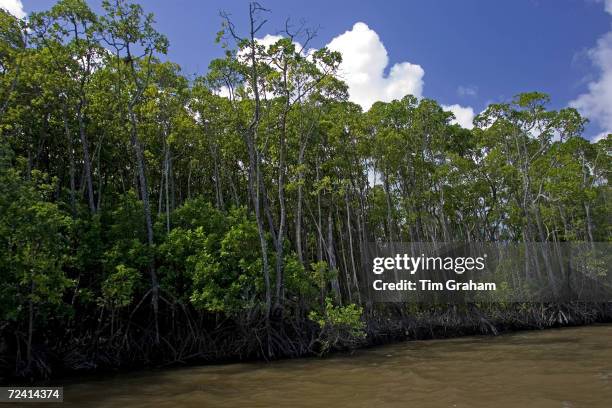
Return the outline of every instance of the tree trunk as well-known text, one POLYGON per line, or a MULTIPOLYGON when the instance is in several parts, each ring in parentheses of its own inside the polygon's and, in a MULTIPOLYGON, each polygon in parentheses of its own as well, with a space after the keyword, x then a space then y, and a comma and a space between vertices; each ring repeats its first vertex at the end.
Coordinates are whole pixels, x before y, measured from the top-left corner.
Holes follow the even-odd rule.
POLYGON ((73 217, 76 216, 76 193, 75 170, 75 163, 73 142, 67 118, 66 107, 64 103, 63 108, 63 120, 65 133, 67 140, 68 144, 69 162, 69 173, 70 195, 71 210, 73 217))
POLYGON ((333 234, 332 206, 330 202, 330 207, 328 212, 327 227, 328 232, 327 245, 327 250, 329 263, 329 267, 330 271, 334 273, 330 283, 335 296, 336 301, 340 304, 342 304, 342 302, 338 278, 338 271, 335 253, 333 234))
POLYGON ((166 223, 166 228, 168 234, 170 231, 170 209, 169 178, 171 158, 170 147, 167 145, 165 159, 166 164, 165 173, 165 201, 166 223))
POLYGON ((304 157, 306 144, 305 142, 300 146, 298 158, 298 178, 297 203, 295 225, 296 252, 299 260, 302 265, 304 264, 304 257, 302 245, 302 232, 303 192, 304 172, 302 168, 304 157))
POLYGON ((353 280, 353 282, 359 304, 361 304, 361 299, 359 287, 359 282, 357 278, 353 246, 352 230, 351 225, 351 214, 350 210, 349 201, 348 191, 345 192, 346 220, 346 225, 347 233, 349 241, 349 255, 350 257, 353 280))
POLYGON ((146 167, 142 145, 138 139, 136 117, 132 108, 130 105, 129 113, 131 125, 131 142, 135 151, 137 166, 139 185, 141 198, 143 202, 144 215, 146 227, 147 240, 150 253, 149 271, 151 282, 151 289, 152 305, 154 313, 154 321, 156 336, 156 343, 160 342, 159 323, 159 287, 154 260, 154 237, 151 212, 146 174, 146 167))
POLYGON ((584 203, 584 205, 585 213, 586 217, 587 235, 588 239, 591 244, 592 248, 593 246, 594 241, 593 230, 593 226, 591 214, 590 206, 588 203, 584 203))
POLYGON ((88 139, 86 133, 84 120, 82 112, 83 104, 82 100, 77 108, 77 112, 79 127, 80 137, 82 145, 84 162, 84 173, 87 191, 88 201, 89 207, 91 212, 95 213, 96 209, 94 196, 92 175, 91 168, 91 161, 90 157, 88 139))
POLYGON ((276 245, 276 302, 278 306, 282 306, 284 295, 284 279, 283 275, 284 255, 284 249, 283 245, 286 226, 285 183, 285 169, 286 147, 286 117, 289 109, 288 102, 289 95, 287 97, 287 103, 282 120, 281 133, 279 151, 278 190, 279 207, 280 211, 279 220, 278 233, 276 245))

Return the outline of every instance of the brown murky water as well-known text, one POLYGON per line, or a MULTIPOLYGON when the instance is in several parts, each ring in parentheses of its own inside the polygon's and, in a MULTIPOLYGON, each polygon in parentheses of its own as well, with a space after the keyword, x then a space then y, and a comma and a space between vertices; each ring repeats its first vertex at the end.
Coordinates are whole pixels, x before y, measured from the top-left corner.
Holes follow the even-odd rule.
POLYGON ((282 361, 269 364, 257 363, 197 367, 121 375, 108 379, 65 385, 65 407, 269 407, 494 407, 553 407, 557 408, 592 407, 612 408, 612 325, 603 325, 536 332, 524 332, 496 337, 474 337, 444 340, 409 342, 359 351, 354 354, 321 359, 313 358, 282 361))

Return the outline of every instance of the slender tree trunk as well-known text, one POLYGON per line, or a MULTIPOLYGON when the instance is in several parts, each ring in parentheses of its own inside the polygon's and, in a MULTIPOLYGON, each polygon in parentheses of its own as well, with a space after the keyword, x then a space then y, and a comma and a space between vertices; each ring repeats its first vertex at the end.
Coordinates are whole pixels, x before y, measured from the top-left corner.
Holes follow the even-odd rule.
POLYGON ((258 183, 262 206, 263 206, 264 213, 268 223, 270 235, 271 235, 273 243, 273 247, 276 248, 277 242, 277 236, 275 228, 274 220, 270 206, 269 199, 267 193, 266 187, 263 181, 263 177, 261 175, 261 169, 260 172, 259 183, 258 183))
POLYGON ((176 207, 176 198, 178 197, 179 202, 183 203, 183 198, 182 191, 179 186, 178 195, 177 194, 175 180, 173 163, 174 159, 172 154, 172 150, 170 150, 169 161, 168 179, 170 200, 169 202, 170 212, 174 211, 176 207))
MULTIPOLYGON (((320 189, 317 192, 317 208, 318 224, 319 228, 318 228, 317 251, 317 259, 319 262, 323 260, 323 247, 322 224, 321 196, 320 189)), ((319 179, 319 163, 317 159, 316 168, 316 181, 318 185, 319 179)))
POLYGON ((298 257, 299 262, 304 266, 304 256, 302 246, 302 220, 303 202, 302 204, 303 196, 303 186, 301 185, 301 181, 298 181, 297 202, 296 210, 295 229, 296 252, 298 257))
POLYGON ((586 217, 587 235, 588 239, 592 246, 593 246, 594 241, 593 230, 593 225, 590 206, 588 203, 584 203, 584 205, 585 213, 586 217))
POLYGON ((255 14, 260 7, 255 3, 251 3, 249 7, 250 30, 249 43, 250 77, 248 78, 252 89, 254 106, 253 115, 246 134, 245 135, 249 159, 249 188, 255 213, 262 256, 262 265, 265 289, 265 321, 268 340, 268 354, 272 355, 271 342, 270 323, 271 301, 271 287, 267 244, 261 211, 262 193, 264 192, 259 188, 263 183, 261 179, 260 162, 259 153, 256 146, 257 140, 257 131, 260 119, 260 103, 258 61, 256 53, 257 45, 255 36, 262 23, 257 26, 256 18, 255 14))
POLYGON ((237 189, 232 177, 229 177, 229 184, 234 203, 236 206, 240 206, 240 200, 238 194, 237 189))
POLYGON ((188 200, 191 199, 191 186, 192 168, 192 164, 190 160, 189 162, 188 170, 187 183, 187 198, 188 200))
POLYGON ((333 234, 332 204, 330 202, 330 207, 328 212, 327 223, 327 229, 328 233, 327 242, 327 250, 329 262, 329 270, 334 273, 330 283, 335 296, 336 301, 340 304, 342 304, 340 289, 338 278, 338 271, 335 253, 333 234))
MULTIPOLYGON (((387 227, 388 235, 387 240, 392 246, 394 241, 394 236, 393 232, 394 228, 393 221, 392 208, 390 187, 387 174, 383 171, 384 183, 383 181, 384 186, 386 203, 387 211, 387 227)), ((391 252, 394 252, 393 248, 391 252)))
POLYGON ((165 180, 165 176, 167 163, 166 158, 166 153, 167 147, 165 143, 164 144, 164 159, 163 164, 161 169, 161 173, 159 189, 158 200, 158 215, 161 215, 163 207, 164 186, 165 180))
POLYGON ((65 104, 63 106, 63 120, 65 133, 67 140, 68 144, 69 162, 69 173, 70 195, 71 211, 74 217, 76 215, 76 193, 75 170, 75 163, 74 150, 72 136, 68 122, 67 117, 67 110, 65 104))
POLYGON ((346 226, 349 243, 349 252, 351 264, 352 275, 353 279, 352 279, 355 289, 357 297, 358 303, 361 304, 361 299, 359 287, 359 282, 357 277, 353 246, 353 241, 351 223, 351 214, 350 210, 349 201, 348 191, 345 191, 345 197, 346 215, 347 217, 346 222, 346 226))
POLYGON ((302 168, 306 144, 304 142, 300 147, 298 158, 298 179, 297 198, 297 202, 295 224, 295 230, 296 250, 300 263, 304 266, 304 257, 302 245, 302 222, 303 214, 302 216, 303 208, 303 188, 304 172, 302 168))
POLYGON ((210 146, 210 152, 213 159, 213 172, 215 188, 215 199, 217 209, 221 209, 224 207, 224 203, 221 185, 221 179, 219 165, 219 159, 218 154, 217 147, 210 146))
POLYGON ((556 279, 551 263, 551 259, 552 255, 549 246, 549 242, 545 233, 543 223, 539 206, 536 202, 533 205, 536 218, 536 223, 541 242, 540 244, 543 257, 544 265, 555 296, 558 295, 558 287, 556 279))
POLYGON ((352 297, 352 277, 350 273, 346 256, 347 251, 344 244, 345 240, 343 235, 339 206, 336 206, 335 216, 337 221, 336 223, 336 231, 338 235, 340 244, 340 251, 339 251, 342 256, 342 269, 344 274, 346 285, 346 292, 348 296, 348 302, 351 303, 353 302, 352 297))
POLYGON ((88 139, 86 133, 84 120, 82 111, 83 105, 82 100, 77 108, 77 114, 79 126, 80 137, 83 151, 84 167, 84 173, 87 191, 88 202, 91 213, 95 213, 96 209, 94 195, 90 156, 88 139))
POLYGON ((444 200, 443 185, 439 186, 440 194, 440 200, 439 204, 440 212, 441 225, 443 233, 443 237, 444 241, 449 242, 451 241, 447 220, 447 218, 444 209, 444 200))
POLYGON ((262 256, 262 266, 264 278, 265 290, 266 325, 269 326, 269 316, 271 308, 271 291, 267 244, 261 211, 260 184, 260 173, 257 165, 256 164, 256 157, 252 140, 248 142, 249 148, 248 147, 250 160, 249 167, 250 171, 249 182, 249 190, 251 194, 251 198, 254 208, 262 256))
POLYGON ((146 227, 147 240, 151 258, 149 264, 149 271, 151 282, 151 293, 152 305, 154 313, 154 321, 156 337, 156 343, 160 342, 159 323, 159 285, 153 256, 154 246, 154 237, 151 212, 146 174, 146 167, 143 150, 142 146, 138 138, 136 117, 131 105, 129 111, 131 126, 131 131, 130 135, 132 144, 135 152, 137 165, 138 177, 141 198, 143 202, 144 215, 146 227))
POLYGON ((170 146, 167 146, 166 150, 165 159, 166 164, 165 175, 165 202, 166 224, 166 229, 168 234, 170 231, 170 210, 171 212, 170 203, 170 191, 169 187, 170 181, 170 171, 171 157, 170 146))
POLYGON ((284 238, 286 226, 285 183, 285 169, 286 147, 286 117, 289 109, 288 102, 289 95, 287 97, 287 103, 282 120, 279 155, 278 191, 279 206, 280 212, 279 219, 278 234, 276 246, 276 302, 278 306, 282 306, 284 295, 284 279, 283 275, 284 253, 284 238))

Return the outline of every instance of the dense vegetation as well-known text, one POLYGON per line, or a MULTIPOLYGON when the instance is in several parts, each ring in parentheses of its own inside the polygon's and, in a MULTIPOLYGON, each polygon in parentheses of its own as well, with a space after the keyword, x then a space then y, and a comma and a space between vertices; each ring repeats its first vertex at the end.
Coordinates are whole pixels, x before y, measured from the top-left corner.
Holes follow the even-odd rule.
MULTIPOLYGON (((351 346, 380 335, 387 324, 408 335, 417 321, 433 325, 482 325, 483 319, 470 311, 393 306, 392 320, 363 297, 358 276, 368 241, 610 241, 610 136, 594 144, 581 137, 585 121, 575 109, 548 110, 546 94, 524 93, 507 103, 490 105, 470 130, 451 124, 452 116, 432 100, 409 96, 387 103, 378 102, 367 112, 348 100, 347 87, 337 76, 341 56, 326 49, 304 52, 313 33, 305 29, 285 30, 284 38, 266 48, 255 40, 262 33, 263 9, 257 4, 250 5, 250 27, 236 27, 225 14, 218 38, 226 57, 212 61, 207 75, 188 80, 176 64, 162 61, 169 43, 140 6, 124 0, 104 1, 104 15, 95 15, 83 0, 60 0, 50 11, 31 14, 26 22, 0 12, 0 377, 48 375, 56 371, 231 358, 292 356, 351 346)), ((547 304, 516 311, 517 320, 546 315, 547 304)))

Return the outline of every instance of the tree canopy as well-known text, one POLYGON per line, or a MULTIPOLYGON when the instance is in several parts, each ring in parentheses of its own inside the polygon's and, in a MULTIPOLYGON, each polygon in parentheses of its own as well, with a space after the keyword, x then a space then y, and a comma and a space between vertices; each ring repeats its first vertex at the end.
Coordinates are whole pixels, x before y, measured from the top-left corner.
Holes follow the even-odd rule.
POLYGON ((48 11, 33 14, 24 22, 0 10, 0 324, 5 344, 20 355, 12 359, 20 373, 45 372, 43 355, 48 346, 68 350, 72 344, 88 345, 63 358, 83 364, 102 346, 122 350, 105 354, 106 365, 131 353, 132 360, 148 360, 152 350, 163 348, 181 362, 188 352, 203 354, 210 338, 238 338, 246 326, 263 336, 242 349, 241 354, 279 355, 283 336, 306 325, 328 339, 361 339, 363 300, 358 277, 368 242, 532 242, 610 241, 611 136, 592 144, 581 135, 586 121, 575 109, 550 110, 548 96, 537 92, 522 93, 506 103, 493 104, 475 118, 473 130, 451 123, 454 116, 434 100, 410 96, 389 102, 376 102, 368 112, 348 100, 348 92, 337 71, 342 55, 325 49, 306 51, 312 31, 286 28, 281 39, 266 47, 259 40, 266 10, 256 3, 250 4, 250 26, 238 27, 224 14, 218 39, 227 53, 211 63, 207 73, 194 79, 184 75, 178 65, 164 59, 169 41, 155 29, 154 17, 129 0, 104 1, 102 16, 93 12, 84 0, 61 0, 48 11), (137 339, 148 341, 154 346, 136 345, 137 339))

